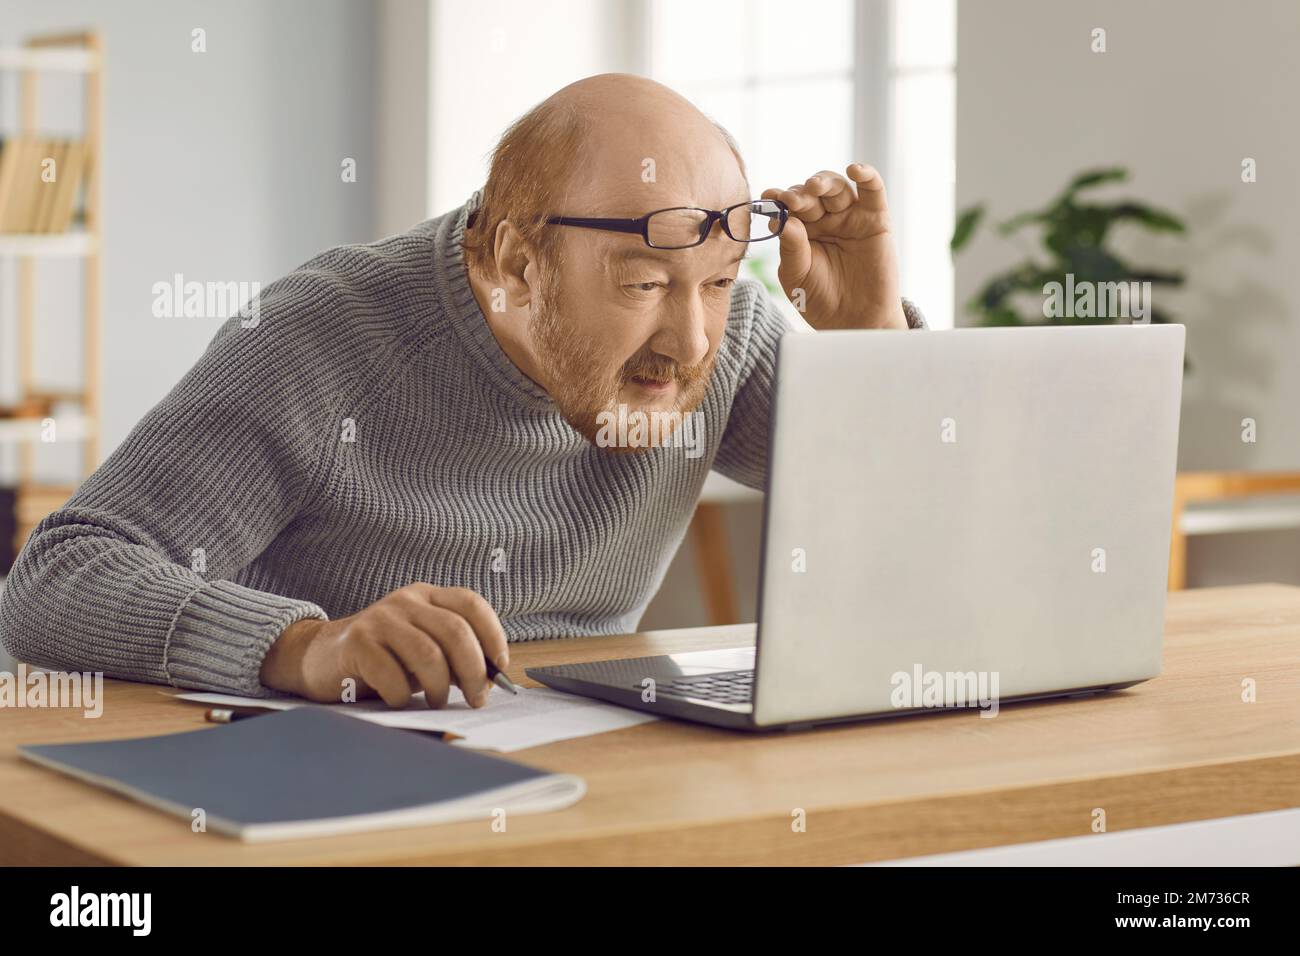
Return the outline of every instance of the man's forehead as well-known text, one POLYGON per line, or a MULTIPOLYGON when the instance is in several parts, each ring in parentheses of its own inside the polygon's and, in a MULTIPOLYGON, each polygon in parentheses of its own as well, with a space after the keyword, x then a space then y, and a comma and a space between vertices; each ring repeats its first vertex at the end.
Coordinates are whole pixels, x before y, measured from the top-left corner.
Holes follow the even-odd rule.
POLYGON ((590 128, 583 144, 581 171, 569 170, 565 179, 566 205, 577 208, 556 211, 566 215, 617 218, 638 218, 653 210, 682 206, 717 209, 749 200, 749 186, 734 148, 718 128, 684 100, 677 104, 657 104, 653 110, 621 108, 590 128))
POLYGON ((748 245, 715 235, 704 244, 683 249, 667 250, 648 247, 637 237, 608 234, 602 239, 597 255, 603 271, 610 270, 621 273, 630 267, 657 266, 670 269, 713 270, 730 268, 747 257, 748 245))
POLYGON ((660 168, 655 177, 645 180, 641 165, 629 165, 630 159, 611 164, 593 155, 587 174, 570 180, 563 203, 577 208, 560 210, 561 214, 613 218, 638 218, 650 212, 663 208, 690 207, 719 210, 751 199, 748 184, 731 159, 730 168, 709 163, 681 165, 671 170, 660 168))
POLYGON ((588 197, 579 201, 592 209, 564 214, 604 218, 623 218, 636 219, 654 211, 671 208, 692 208, 719 210, 747 202, 751 199, 743 185, 725 189, 711 189, 706 192, 679 191, 639 190, 620 188, 589 192, 588 197))

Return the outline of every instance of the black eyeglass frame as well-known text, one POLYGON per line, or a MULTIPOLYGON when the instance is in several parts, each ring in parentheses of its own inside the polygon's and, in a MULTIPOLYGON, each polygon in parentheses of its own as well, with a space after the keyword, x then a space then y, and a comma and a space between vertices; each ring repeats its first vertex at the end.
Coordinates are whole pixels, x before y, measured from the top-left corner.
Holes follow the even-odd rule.
POLYGON ((571 226, 640 235, 648 247, 666 250, 692 248, 705 242, 715 222, 720 222, 722 229, 727 236, 735 241, 745 243, 761 241, 779 236, 788 220, 789 210, 784 202, 774 199, 753 199, 718 210, 709 210, 698 207, 669 207, 653 211, 635 219, 597 218, 550 216, 545 220, 546 224, 571 226), (649 233, 650 218, 660 213, 683 210, 701 212, 707 215, 700 225, 700 234, 697 241, 686 245, 661 246, 651 243, 649 233), (737 208, 753 206, 757 203, 771 203, 777 207, 780 217, 777 229, 768 236, 738 238, 731 233, 727 220, 728 214, 737 208))

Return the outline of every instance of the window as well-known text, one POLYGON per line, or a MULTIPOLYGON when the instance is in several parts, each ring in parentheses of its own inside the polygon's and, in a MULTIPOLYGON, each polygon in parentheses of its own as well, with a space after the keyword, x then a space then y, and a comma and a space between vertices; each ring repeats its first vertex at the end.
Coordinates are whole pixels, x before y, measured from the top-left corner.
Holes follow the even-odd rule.
POLYGON ((956 48, 956 0, 896 0, 891 5, 891 44, 887 102, 889 106, 888 161, 891 209, 896 212, 902 290, 917 302, 932 328, 952 328, 954 311, 954 278, 948 245, 955 222, 956 48))
MULTIPOLYGON (((853 0, 803 0, 795 10, 787 0, 730 0, 702 3, 692 0, 651 0, 648 59, 651 77, 672 87, 729 130, 740 146, 755 197, 770 186, 787 187, 824 168, 841 169, 853 160, 853 0)), ((789 306, 775 278, 779 252, 776 241, 753 246, 745 268, 765 282, 783 304, 789 306)))
MULTIPOLYGON (((955 101, 955 0, 805 0, 796 6, 785 0, 649 0, 646 61, 649 75, 682 93, 731 132, 741 146, 755 195, 770 186, 789 186, 826 167, 838 171, 858 158, 876 165, 885 177, 897 233, 904 293, 917 302, 933 327, 952 327, 952 269, 947 247, 954 216, 955 101)), ((778 250, 775 243, 754 247, 752 269, 775 290, 778 250)))

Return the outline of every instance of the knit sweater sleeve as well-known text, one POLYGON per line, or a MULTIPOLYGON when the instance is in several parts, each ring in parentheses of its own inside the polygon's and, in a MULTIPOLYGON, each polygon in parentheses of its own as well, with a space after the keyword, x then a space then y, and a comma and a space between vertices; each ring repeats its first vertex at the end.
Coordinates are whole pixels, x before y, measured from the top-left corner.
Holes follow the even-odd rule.
MULTIPOLYGON (((746 293, 752 301, 750 322, 746 323, 747 338, 740 380, 713 468, 733 480, 760 491, 765 489, 773 394, 779 341, 785 333, 795 331, 765 288, 757 282, 746 282, 746 293)), ((921 312, 909 299, 902 299, 902 305, 909 328, 915 330, 928 328, 921 312)))
POLYGON ((262 592, 226 580, 260 553, 295 516, 319 475, 339 428, 328 411, 327 391, 336 385, 321 370, 318 340, 305 320, 278 321, 301 312, 292 283, 263 293, 260 325, 245 329, 237 316, 223 326, 196 365, 140 423, 62 508, 39 523, 26 543, 0 595, 0 643, 19 660, 56 669, 102 671, 106 676, 263 696, 278 696, 258 680, 262 658, 277 636, 293 621, 327 615, 313 602, 262 592))

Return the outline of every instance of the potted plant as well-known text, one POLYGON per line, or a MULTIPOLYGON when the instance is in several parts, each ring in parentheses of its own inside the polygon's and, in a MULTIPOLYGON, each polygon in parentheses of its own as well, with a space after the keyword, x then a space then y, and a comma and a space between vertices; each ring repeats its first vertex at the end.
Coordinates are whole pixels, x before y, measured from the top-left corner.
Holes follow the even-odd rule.
MULTIPOLYGON (((1133 320, 1133 316, 1099 306, 1075 308, 1074 290, 1121 289, 1127 307, 1129 288, 1138 283, 1137 293, 1148 292, 1143 314, 1145 321, 1164 323, 1172 321, 1170 314, 1151 305, 1149 291, 1153 286, 1178 287, 1184 282, 1183 274, 1138 266, 1126 261, 1108 245, 1113 225, 1130 222, 1156 233, 1185 233, 1184 223, 1172 214, 1129 199, 1104 203, 1086 201, 1081 193, 1103 185, 1128 179, 1124 168, 1088 170, 1072 178, 1062 194, 1040 209, 1022 213, 996 226, 998 234, 1007 237, 1027 227, 1038 227, 1042 251, 990 277, 965 307, 983 326, 1012 326, 1066 324, 1104 324, 1133 320), (1023 307, 1030 294, 1043 304, 1031 312, 1023 307)), ((967 245, 985 216, 985 204, 977 204, 960 213, 949 247, 954 255, 967 245)))

